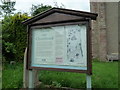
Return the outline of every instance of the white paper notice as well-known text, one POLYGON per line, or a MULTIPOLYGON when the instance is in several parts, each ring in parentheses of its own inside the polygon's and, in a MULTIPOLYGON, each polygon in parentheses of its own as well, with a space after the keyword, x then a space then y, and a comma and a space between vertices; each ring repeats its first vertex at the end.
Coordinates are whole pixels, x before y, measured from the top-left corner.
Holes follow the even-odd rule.
POLYGON ((32 49, 34 56, 33 60, 33 64, 53 64, 54 62, 54 33, 52 29, 50 28, 46 28, 48 29, 35 29, 33 32, 33 40, 32 38, 33 43, 34 44, 32 44, 34 48, 32 49))
POLYGON ((66 26, 61 26, 48 28, 34 29, 32 32, 32 64, 37 65, 55 65, 72 66, 77 66, 86 67, 87 65, 87 52, 86 31, 86 26, 82 25, 70 25, 66 26))
POLYGON ((73 25, 75 26, 66 26, 66 30, 67 44, 67 58, 66 62, 68 65, 79 66, 86 66, 87 56, 86 50, 87 52, 86 46, 86 42, 87 44, 86 39, 86 26, 82 25, 81 26, 77 25, 73 25))
POLYGON ((60 65, 64 65, 65 63, 64 62, 66 59, 66 39, 65 32, 66 34, 64 27, 65 26, 62 26, 58 27, 52 27, 55 32, 55 64, 60 65))

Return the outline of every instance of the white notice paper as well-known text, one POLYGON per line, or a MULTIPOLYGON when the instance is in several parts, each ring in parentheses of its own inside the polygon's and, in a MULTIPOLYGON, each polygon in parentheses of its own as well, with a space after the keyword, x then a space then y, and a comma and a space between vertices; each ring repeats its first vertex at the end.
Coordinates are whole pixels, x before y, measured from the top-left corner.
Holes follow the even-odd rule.
POLYGON ((67 44, 67 57, 66 64, 76 66, 86 66, 86 61, 87 63, 86 59, 87 61, 86 49, 87 51, 86 46, 86 26, 82 25, 81 26, 77 25, 73 25, 75 26, 66 26, 66 30, 67 44))
POLYGON ((66 39, 64 26, 59 26, 61 27, 52 27, 55 32, 55 64, 62 65, 64 65, 64 61, 66 60, 66 51, 65 53, 66 49, 66 39))
POLYGON ((48 29, 35 29, 33 32, 33 40, 32 38, 34 48, 33 51, 34 52, 33 55, 34 53, 33 64, 53 64, 54 62, 54 34, 52 29, 50 28, 46 28, 48 29))

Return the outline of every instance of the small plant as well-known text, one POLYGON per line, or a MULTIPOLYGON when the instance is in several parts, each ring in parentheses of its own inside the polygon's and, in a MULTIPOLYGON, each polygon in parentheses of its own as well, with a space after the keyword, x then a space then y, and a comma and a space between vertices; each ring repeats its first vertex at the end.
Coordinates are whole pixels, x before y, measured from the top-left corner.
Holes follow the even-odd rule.
POLYGON ((51 86, 56 88, 60 88, 61 86, 61 84, 56 81, 52 81, 52 85, 51 86))

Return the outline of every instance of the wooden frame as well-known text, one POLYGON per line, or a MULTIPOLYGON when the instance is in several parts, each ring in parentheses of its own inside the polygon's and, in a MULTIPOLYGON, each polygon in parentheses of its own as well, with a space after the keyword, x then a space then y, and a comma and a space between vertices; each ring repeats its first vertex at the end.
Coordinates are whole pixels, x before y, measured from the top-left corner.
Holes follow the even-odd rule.
POLYGON ((64 22, 66 23, 62 22, 58 22, 57 24, 55 23, 41 24, 43 25, 39 24, 35 25, 36 24, 30 25, 28 27, 28 47, 27 62, 27 69, 32 69, 47 70, 60 71, 75 72, 82 73, 86 73, 90 75, 92 74, 92 68, 91 53, 91 36, 90 23, 90 19, 85 19, 87 20, 82 21, 84 20, 78 21, 80 20, 68 21, 64 22), (71 69, 67 69, 53 68, 49 68, 39 67, 35 67, 31 66, 31 52, 32 38, 32 29, 35 28, 40 28, 47 27, 56 26, 71 25, 76 25, 77 24, 85 24, 87 28, 87 70, 81 70, 71 69))

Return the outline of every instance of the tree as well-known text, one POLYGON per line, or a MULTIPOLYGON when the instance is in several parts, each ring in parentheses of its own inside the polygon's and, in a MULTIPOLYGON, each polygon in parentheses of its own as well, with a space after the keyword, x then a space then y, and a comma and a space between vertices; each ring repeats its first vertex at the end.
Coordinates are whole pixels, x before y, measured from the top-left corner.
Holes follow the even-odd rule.
POLYGON ((65 8, 65 6, 62 2, 60 7, 57 2, 54 2, 54 6, 58 8, 65 8))
MULTIPOLYGON (((39 5, 32 5, 31 11, 31 15, 34 16, 38 14, 51 8, 53 7, 49 5, 45 5, 41 4, 39 5)), ((57 2, 54 2, 54 7, 61 8, 65 8, 65 7, 61 2, 61 6, 59 6, 57 2)))
POLYGON ((32 5, 31 11, 31 15, 34 16, 38 14, 51 8, 53 7, 49 5, 45 5, 41 4, 39 5, 32 5))
POLYGON ((26 27, 22 24, 22 20, 23 21, 31 17, 26 16, 28 15, 26 14, 16 13, 18 14, 14 14, 13 16, 9 15, 11 16, 5 16, 2 22, 2 35, 3 33, 2 38, 2 51, 3 57, 4 57, 6 61, 10 61, 13 60, 11 61, 17 60, 15 61, 22 60, 23 60, 24 51, 26 47, 27 38, 27 34, 26 27))
MULTIPOLYGON (((0 5, 0 11, 1 9, 0 14, 7 15, 13 14, 13 11, 17 10, 14 8, 15 4, 14 0, 13 2, 7 1, 9 2, 2 2, 2 5, 0 5)), ((3 0, 1 0, 1 1, 2 1, 3 0)))

